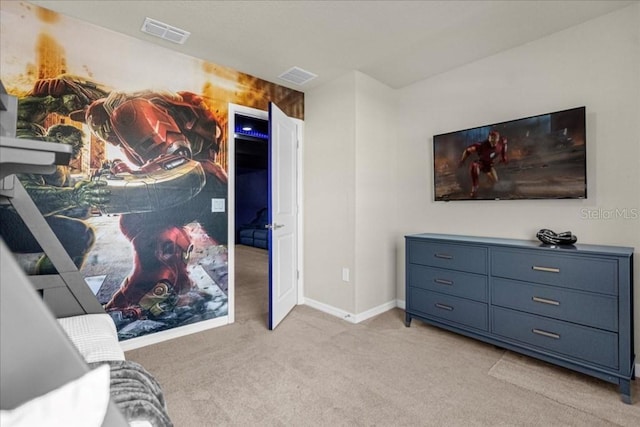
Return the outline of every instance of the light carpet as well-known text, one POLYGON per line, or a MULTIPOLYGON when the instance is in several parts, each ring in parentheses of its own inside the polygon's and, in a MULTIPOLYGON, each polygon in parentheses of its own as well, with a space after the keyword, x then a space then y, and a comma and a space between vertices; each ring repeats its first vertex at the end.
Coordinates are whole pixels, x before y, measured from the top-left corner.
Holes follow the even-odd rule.
POLYGON ((623 404, 620 398, 617 385, 608 383, 598 379, 535 359, 507 351, 489 371, 489 375, 506 382, 536 393, 561 404, 601 417, 612 423, 623 426, 640 426, 640 386, 636 381, 632 381, 632 405, 623 404))
POLYGON ((525 364, 519 364, 502 349, 414 321, 409 328, 404 326, 404 312, 396 308, 355 325, 303 305, 295 307, 274 332, 267 330, 267 251, 238 245, 236 249, 236 320, 234 324, 216 328, 127 352, 126 357, 139 363, 156 376, 164 389, 170 415, 176 427, 223 426, 521 426, 638 426, 640 393, 634 393, 635 405, 629 406, 621 402, 616 387, 594 379, 593 388, 576 398, 588 403, 579 405, 565 399, 576 392, 561 389, 555 399, 542 393, 562 386, 553 367, 548 367, 550 373, 542 374, 525 364), (541 393, 532 388, 536 381, 541 393))

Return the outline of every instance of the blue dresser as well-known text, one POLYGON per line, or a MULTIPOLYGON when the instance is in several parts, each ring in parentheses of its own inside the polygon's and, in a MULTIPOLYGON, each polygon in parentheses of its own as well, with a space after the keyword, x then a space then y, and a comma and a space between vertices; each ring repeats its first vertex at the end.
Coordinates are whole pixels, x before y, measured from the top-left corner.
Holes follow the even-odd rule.
POLYGON ((406 327, 414 317, 426 323, 593 376, 618 385, 623 402, 631 403, 630 380, 634 378, 635 360, 633 338, 633 248, 593 245, 551 246, 532 241, 436 234, 406 235, 406 327))

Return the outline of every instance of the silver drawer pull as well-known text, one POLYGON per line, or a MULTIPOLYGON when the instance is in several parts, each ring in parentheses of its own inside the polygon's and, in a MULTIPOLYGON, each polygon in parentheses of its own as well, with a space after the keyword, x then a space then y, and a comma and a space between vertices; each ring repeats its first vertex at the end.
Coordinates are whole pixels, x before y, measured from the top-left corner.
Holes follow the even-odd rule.
POLYGON ((560 302, 558 301, 542 298, 534 296, 532 299, 535 302, 557 306, 561 305, 560 304, 560 302))
POLYGON ((449 280, 443 279, 434 279, 434 282, 438 284, 447 285, 453 285, 454 282, 449 280))
POLYGON ((435 306, 436 307, 440 309, 446 310, 448 311, 452 311, 455 309, 452 307, 444 304, 436 303, 435 306))
POLYGON ((560 335, 555 333, 549 332, 542 330, 537 329, 533 328, 532 331, 533 333, 547 337, 555 339, 560 339, 560 335))
POLYGON ((437 253, 433 255, 437 258, 446 259, 453 259, 453 256, 448 254, 445 254, 437 253))
POLYGON ((532 269, 538 271, 549 272, 556 273, 560 273, 560 269, 558 268, 549 267, 537 266, 532 266, 532 269))

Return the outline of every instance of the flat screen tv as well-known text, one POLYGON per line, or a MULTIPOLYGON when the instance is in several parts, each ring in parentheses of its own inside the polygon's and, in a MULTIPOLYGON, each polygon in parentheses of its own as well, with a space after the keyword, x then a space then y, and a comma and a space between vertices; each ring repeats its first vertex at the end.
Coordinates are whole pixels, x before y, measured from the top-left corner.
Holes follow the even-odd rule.
POLYGON ((436 201, 470 200, 560 199, 582 199, 587 197, 585 107, 579 107, 565 110, 436 135, 433 138, 433 152, 434 192, 436 201))

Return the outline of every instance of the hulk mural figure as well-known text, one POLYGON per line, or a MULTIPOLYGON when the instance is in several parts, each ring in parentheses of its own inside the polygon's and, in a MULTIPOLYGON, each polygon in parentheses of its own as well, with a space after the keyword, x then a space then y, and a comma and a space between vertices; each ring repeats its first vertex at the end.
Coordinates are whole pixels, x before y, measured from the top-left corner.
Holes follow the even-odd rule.
MULTIPOLYGON (((20 174, 19 178, 25 189, 34 201, 46 220, 77 267, 81 267, 89 250, 94 242, 94 230, 84 221, 89 215, 89 208, 108 202, 108 191, 103 183, 85 180, 75 184, 71 182, 69 167, 58 165, 54 173, 46 175, 38 174, 20 174)), ((42 250, 14 209, 4 205, 0 210, 0 233, 13 251, 19 253, 38 253, 42 250)), ((36 123, 30 123, 28 127, 18 128, 19 137, 72 145, 72 158, 78 158, 83 144, 83 133, 73 126, 61 124, 51 126, 43 135, 44 128, 36 123)), ((36 263, 34 274, 51 274, 57 272, 45 254, 36 263)))
MULTIPOLYGON (((87 218, 89 208, 108 202, 108 191, 103 183, 85 180, 72 184, 68 166, 57 166, 55 172, 49 175, 27 174, 20 175, 19 179, 78 268, 82 266, 86 256, 94 241, 94 231, 82 220, 87 218)), ((73 126, 61 124, 54 125, 46 129, 45 122, 53 113, 63 117, 106 95, 106 91, 93 84, 74 76, 65 75, 55 80, 39 80, 25 97, 20 98, 18 104, 16 137, 50 142, 68 144, 73 147, 72 157, 78 159, 83 143, 83 132, 73 126)), ((43 251, 12 207, 3 207, 0 211, 0 232, 5 238, 9 247, 16 253, 37 253, 43 251)), ((35 274, 47 274, 56 272, 48 257, 44 256, 38 260, 35 269, 35 274)))
POLYGON ((43 79, 36 81, 32 90, 26 96, 19 98, 16 137, 21 138, 43 139, 46 133, 45 122, 50 115, 56 114, 62 117, 69 117, 72 113, 83 109, 92 102, 108 95, 108 91, 91 82, 81 78, 70 75, 63 75, 55 79, 43 79))

